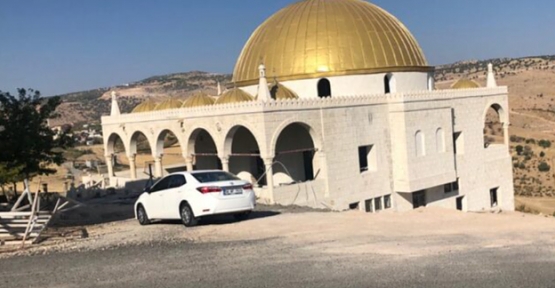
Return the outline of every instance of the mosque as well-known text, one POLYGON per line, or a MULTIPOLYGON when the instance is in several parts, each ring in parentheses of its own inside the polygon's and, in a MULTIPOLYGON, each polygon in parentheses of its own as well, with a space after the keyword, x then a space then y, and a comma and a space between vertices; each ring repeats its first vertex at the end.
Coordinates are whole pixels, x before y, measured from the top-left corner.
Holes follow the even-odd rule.
POLYGON ((105 155, 111 184, 137 181, 137 145, 139 137, 145 138, 151 148, 154 174, 159 178, 170 171, 164 163, 164 139, 171 134, 178 140, 182 159, 181 170, 224 169, 256 184, 259 202, 327 208, 338 210, 357 209, 369 212, 410 210, 423 206, 435 206, 466 211, 477 211, 497 209, 514 210, 512 165, 508 145, 509 141, 508 88, 497 86, 492 66, 488 66, 487 87, 481 87, 472 81, 463 79, 449 89, 436 90, 434 80, 434 68, 428 65, 422 49, 412 34, 398 19, 378 6, 362 0, 303 0, 284 8, 269 18, 254 31, 239 56, 234 70, 232 83, 215 98, 199 92, 184 102, 170 98, 158 104, 148 99, 128 114, 120 113, 116 95, 112 93, 112 114, 102 118, 105 155), (125 178, 115 176, 111 162, 116 141, 121 141, 131 169, 125 178), (499 143, 485 143, 486 111, 492 109, 497 113, 503 135, 499 143))

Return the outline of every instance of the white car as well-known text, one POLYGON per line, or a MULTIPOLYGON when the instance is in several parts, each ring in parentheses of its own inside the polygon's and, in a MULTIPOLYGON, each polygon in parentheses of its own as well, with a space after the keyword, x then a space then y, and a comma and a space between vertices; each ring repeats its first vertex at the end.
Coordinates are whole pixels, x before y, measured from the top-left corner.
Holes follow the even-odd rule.
POLYGON ((200 171, 173 173, 157 181, 152 187, 145 190, 135 203, 135 216, 141 225, 150 224, 151 220, 166 220, 181 219, 184 225, 188 227, 196 225, 201 217, 210 215, 225 214, 232 214, 239 220, 246 219, 255 207, 256 203, 252 184, 242 180, 232 174, 222 171, 200 171))

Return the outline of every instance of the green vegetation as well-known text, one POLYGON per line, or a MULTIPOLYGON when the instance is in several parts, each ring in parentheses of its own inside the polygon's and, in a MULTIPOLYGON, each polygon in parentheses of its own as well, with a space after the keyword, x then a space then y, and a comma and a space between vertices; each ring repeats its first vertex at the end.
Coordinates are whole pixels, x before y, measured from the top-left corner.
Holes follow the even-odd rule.
POLYGON ((545 162, 541 162, 538 167, 538 170, 541 172, 549 172, 551 168, 550 165, 549 165, 545 162))
POLYGON ((40 92, 32 90, 18 89, 18 97, 0 91, 0 162, 6 176, 18 174, 25 178, 30 179, 35 176, 52 174, 56 172, 50 165, 60 165, 65 161, 64 150, 72 146, 72 139, 68 136, 66 131, 55 132, 48 127, 47 120, 57 117, 56 109, 61 103, 60 97, 40 98, 40 92))

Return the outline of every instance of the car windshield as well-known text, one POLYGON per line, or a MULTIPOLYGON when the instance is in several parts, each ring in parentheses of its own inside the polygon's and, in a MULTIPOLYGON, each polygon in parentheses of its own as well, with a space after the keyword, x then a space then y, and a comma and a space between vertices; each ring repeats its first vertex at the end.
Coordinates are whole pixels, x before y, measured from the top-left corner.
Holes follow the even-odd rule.
POLYGON ((201 183, 206 183, 224 181, 236 180, 240 180, 239 178, 232 174, 226 172, 220 171, 216 171, 212 172, 204 172, 194 173, 191 175, 201 183))

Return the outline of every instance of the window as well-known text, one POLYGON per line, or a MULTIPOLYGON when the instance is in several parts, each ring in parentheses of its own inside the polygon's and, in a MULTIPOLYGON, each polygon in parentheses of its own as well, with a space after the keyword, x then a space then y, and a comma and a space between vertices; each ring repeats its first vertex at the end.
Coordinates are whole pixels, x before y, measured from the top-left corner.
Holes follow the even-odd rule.
POLYGON ((385 196, 384 197, 384 209, 390 209, 392 206, 391 199, 391 195, 387 195, 385 196))
POLYGON ((495 189, 491 189, 490 192, 491 207, 497 207, 498 205, 498 188, 493 188, 495 189))
POLYGON ((201 183, 217 182, 222 181, 235 181, 240 180, 240 179, 232 174, 222 171, 218 171, 216 172, 205 172, 193 173, 191 174, 195 179, 201 183))
POLYGON ((150 189, 150 193, 153 193, 161 191, 167 189, 169 186, 170 179, 171 175, 160 180, 150 189))
POLYGON ((318 95, 320 98, 331 97, 332 95, 331 89, 331 85, 329 80, 325 78, 324 78, 320 80, 319 81, 317 85, 318 91, 318 95))
POLYGON ((396 81, 394 75, 390 74, 387 74, 384 78, 384 92, 385 94, 396 93, 396 81))
POLYGON ((421 131, 417 131, 415 135, 415 141, 416 155, 419 157, 425 156, 425 140, 424 135, 421 131))
POLYGON ((377 212, 382 210, 382 199, 380 196, 379 198, 375 198, 374 201, 374 205, 376 213, 377 212))
POLYGON ((349 209, 352 210, 359 210, 359 203, 361 202, 355 202, 357 203, 352 203, 349 205, 349 209))
POLYGON ((184 175, 173 175, 171 176, 170 177, 169 188, 178 188, 186 184, 186 180, 184 175))
POLYGON ((438 128, 436 132, 436 148, 438 153, 444 153, 445 151, 445 136, 442 128, 438 128))
POLYGON ((444 185, 444 193, 449 193, 454 192, 459 190, 459 188, 458 179, 456 182, 450 183, 444 185))
POLYGON ((373 199, 370 199, 365 201, 365 211, 368 212, 373 212, 373 199))
POLYGON ((373 145, 369 145, 367 146, 362 146, 358 148, 359 160, 359 164, 360 172, 362 173, 368 171, 376 171, 377 169, 377 157, 376 152, 373 145))

